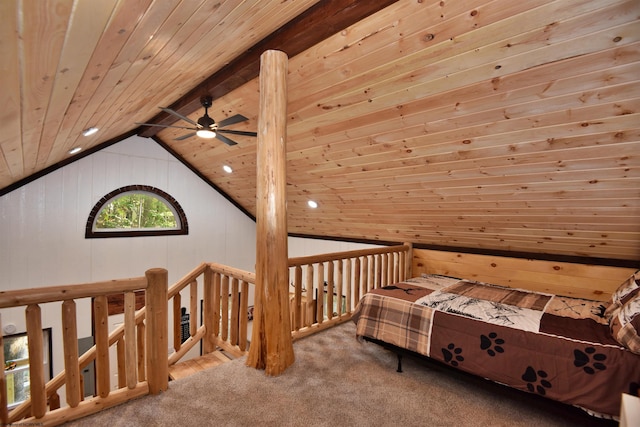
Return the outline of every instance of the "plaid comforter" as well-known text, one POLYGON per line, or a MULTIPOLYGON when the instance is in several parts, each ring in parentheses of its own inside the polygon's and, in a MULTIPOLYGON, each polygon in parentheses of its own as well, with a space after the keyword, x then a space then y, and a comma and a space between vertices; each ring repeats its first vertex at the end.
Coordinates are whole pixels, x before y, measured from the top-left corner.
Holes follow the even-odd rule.
POLYGON ((372 291, 363 296, 353 316, 358 336, 373 338, 429 357, 454 367, 515 388, 580 407, 595 415, 612 418, 618 418, 622 393, 636 394, 640 383, 640 357, 621 346, 614 340, 603 317, 604 308, 601 302, 542 294, 438 276, 413 279, 372 291), (519 326, 519 318, 524 311, 527 316, 534 312, 533 318, 527 318, 525 329, 519 326))

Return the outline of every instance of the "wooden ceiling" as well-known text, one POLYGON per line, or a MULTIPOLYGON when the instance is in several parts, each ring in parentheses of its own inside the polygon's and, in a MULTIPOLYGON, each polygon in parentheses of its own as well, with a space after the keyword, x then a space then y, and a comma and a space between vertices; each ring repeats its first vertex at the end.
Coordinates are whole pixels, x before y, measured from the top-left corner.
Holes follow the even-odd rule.
POLYGON ((198 99, 208 93, 215 97, 209 113, 216 121, 239 113, 250 119, 228 128, 256 132, 259 93, 256 60, 265 48, 280 48, 289 54, 287 163, 288 171, 288 227, 292 234, 415 243, 427 246, 632 261, 640 261, 640 3, 636 0, 473 0, 326 1, 306 0, 219 1, 185 0, 17 1, 0 1, 0 105, 0 189, 6 193, 44 171, 69 161, 68 149, 81 145, 86 152, 136 132, 160 142, 250 214, 255 214, 256 138, 234 135, 236 147, 195 137, 176 142, 185 130, 139 127, 135 122, 186 125, 157 109, 166 105, 195 120, 204 114, 198 99), (81 131, 94 125, 101 130, 92 137, 81 137, 81 131), (308 208, 307 200, 318 201, 318 209, 308 208), (233 168, 231 175, 221 170, 225 164, 233 168))

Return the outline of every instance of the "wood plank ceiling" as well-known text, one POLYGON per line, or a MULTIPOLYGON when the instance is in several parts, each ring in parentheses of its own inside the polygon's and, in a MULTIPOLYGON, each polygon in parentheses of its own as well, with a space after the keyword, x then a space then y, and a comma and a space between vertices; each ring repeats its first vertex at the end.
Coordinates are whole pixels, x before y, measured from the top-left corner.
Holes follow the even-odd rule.
POLYGON ((386 7, 345 28, 334 26, 336 9, 347 11, 367 1, 277 1, 127 0, 22 2, 0 1, 0 103, 4 106, 0 115, 0 186, 5 192, 45 170, 68 161, 68 149, 81 145, 86 151, 136 131, 155 138, 251 214, 255 214, 256 138, 234 135, 235 147, 195 137, 176 142, 184 130, 138 127, 135 121, 185 125, 158 113, 158 106, 171 106, 195 121, 204 113, 197 100, 208 92, 215 96, 210 114, 216 121, 238 113, 250 119, 230 129, 256 131, 259 84, 232 67, 247 58, 256 58, 264 38, 275 37, 290 54, 287 152, 289 232, 294 234, 415 243, 421 245, 632 261, 640 261, 640 3, 636 0, 456 0, 405 0, 375 3, 386 7), (277 31, 286 23, 306 16, 303 35, 316 34, 317 23, 326 20, 327 36, 298 54, 292 46, 293 32, 279 39, 277 31), (79 136, 90 125, 101 129, 90 138, 79 136), (308 200, 318 201, 318 209, 309 209, 308 200), (232 166, 234 173, 223 172, 222 165, 232 166))

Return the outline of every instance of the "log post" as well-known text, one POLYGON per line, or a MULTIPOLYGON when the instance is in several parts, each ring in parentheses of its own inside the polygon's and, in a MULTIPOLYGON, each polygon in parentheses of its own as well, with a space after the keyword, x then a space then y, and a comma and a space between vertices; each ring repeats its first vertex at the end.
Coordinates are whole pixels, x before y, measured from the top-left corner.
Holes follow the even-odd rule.
POLYGON ((407 279, 412 277, 413 255, 413 244, 410 242, 404 242, 404 246, 405 245, 409 246, 409 250, 406 252, 405 257, 405 265, 403 266, 404 270, 403 272, 404 276, 402 279, 403 280, 407 279))
POLYGON ((240 302, 239 297, 239 280, 234 277, 231 280, 231 315, 230 336, 229 340, 232 345, 237 345, 238 343, 239 312, 239 306, 240 302))
POLYGON ((125 333, 124 337, 125 355, 124 359, 125 365, 126 386, 130 389, 134 389, 137 384, 137 367, 136 348, 137 344, 136 339, 135 302, 135 292, 126 292, 124 297, 125 307, 125 333))
POLYGON ((181 309, 182 305, 181 298, 181 294, 177 293, 173 298, 173 347, 176 352, 180 350, 182 341, 181 340, 181 309))
POLYGON ((147 378, 150 394, 157 394, 168 389, 168 313, 167 293, 168 289, 168 273, 166 269, 157 268, 148 270, 145 274, 148 282, 146 294, 146 320, 147 378))
POLYGON ((229 325, 229 276, 225 275, 221 277, 221 320, 222 318, 221 326, 220 337, 222 341, 227 341, 228 337, 229 325))
MULTIPOLYGON (((32 405, 31 410, 33 416, 37 419, 42 418, 46 412, 45 376, 43 363, 44 359, 43 337, 40 306, 36 304, 29 304, 26 309, 26 322, 28 341, 28 348, 30 372, 30 389, 32 405)), ((1 391, 5 394, 5 389, 1 391)))
POLYGON ((266 375, 278 375, 294 362, 294 357, 291 333, 288 285, 288 261, 286 202, 286 132, 287 110, 287 55, 280 51, 270 50, 261 54, 261 68, 259 80, 260 94, 257 151, 257 204, 256 215, 257 237, 255 312, 251 344, 246 362, 248 366, 265 370, 266 375))
POLYGON ((189 335, 192 336, 196 335, 198 327, 197 317, 198 307, 198 283, 194 280, 190 285, 190 307, 189 311, 190 317, 189 331, 189 335))
POLYGON ((137 363, 138 381, 141 382, 146 381, 146 364, 145 366, 146 354, 145 343, 146 337, 145 332, 146 328, 144 322, 139 322, 136 327, 137 333, 136 332, 137 348, 137 363))
POLYGON ((70 407, 74 408, 78 406, 82 398, 82 392, 80 380, 81 376, 78 361, 79 355, 77 341, 77 319, 76 304, 74 300, 67 300, 62 303, 62 312, 63 342, 65 373, 66 400, 70 407))
MULTIPOLYGON (((215 287, 214 278, 218 277, 218 290, 219 288, 219 275, 214 273, 209 266, 204 272, 203 297, 204 301, 203 304, 205 333, 203 340, 203 353, 207 354, 215 351, 217 331, 217 329, 219 322, 219 309, 216 313, 214 302, 216 298, 214 294, 215 287)), ((218 308, 219 306, 219 291, 218 293, 218 308)))
POLYGON ((124 336, 116 342, 116 354, 117 376, 117 388, 124 388, 126 385, 126 380, 125 343, 128 337, 124 336))
MULTIPOLYGON (((4 355, 4 351, 0 351, 0 364, 3 368, 3 370, 0 374, 0 425, 8 425, 8 413, 7 406, 8 402, 6 390, 6 378, 4 368, 5 362, 4 355)), ((0 332, 0 349, 4 349, 3 336, 0 332)), ((1 313, 0 315, 0 330, 2 330, 1 313)))
POLYGON ((241 289, 240 293, 241 297, 240 304, 240 314, 239 339, 239 346, 240 350, 245 351, 247 347, 248 314, 248 305, 249 283, 243 280, 241 283, 241 289))
POLYGON ((105 295, 94 297, 94 323, 96 354, 95 364, 96 378, 96 392, 98 396, 105 398, 110 394, 110 370, 108 317, 108 301, 105 295))

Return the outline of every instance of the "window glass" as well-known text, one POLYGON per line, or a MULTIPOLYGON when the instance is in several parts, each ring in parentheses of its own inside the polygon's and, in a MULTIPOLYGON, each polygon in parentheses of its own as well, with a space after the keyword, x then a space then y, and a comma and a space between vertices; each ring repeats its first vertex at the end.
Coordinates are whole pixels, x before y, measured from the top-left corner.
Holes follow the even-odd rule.
POLYGON ((126 193, 111 200, 101 209, 94 224, 94 229, 174 229, 178 228, 174 212, 167 203, 151 194, 145 193, 133 193, 126 193))
MULTIPOLYGON (((30 374, 29 365, 28 342, 26 333, 3 337, 4 347, 4 358, 5 362, 4 371, 5 377, 8 409, 12 409, 30 397, 30 374)), ((51 345, 50 335, 51 329, 43 329, 44 371, 46 376, 45 381, 51 378, 50 344, 51 345)))
POLYGON ((102 197, 92 210, 87 221, 85 238, 125 237, 150 236, 169 234, 188 234, 187 219, 181 207, 175 199, 161 190, 149 186, 135 185, 118 189, 102 197))

